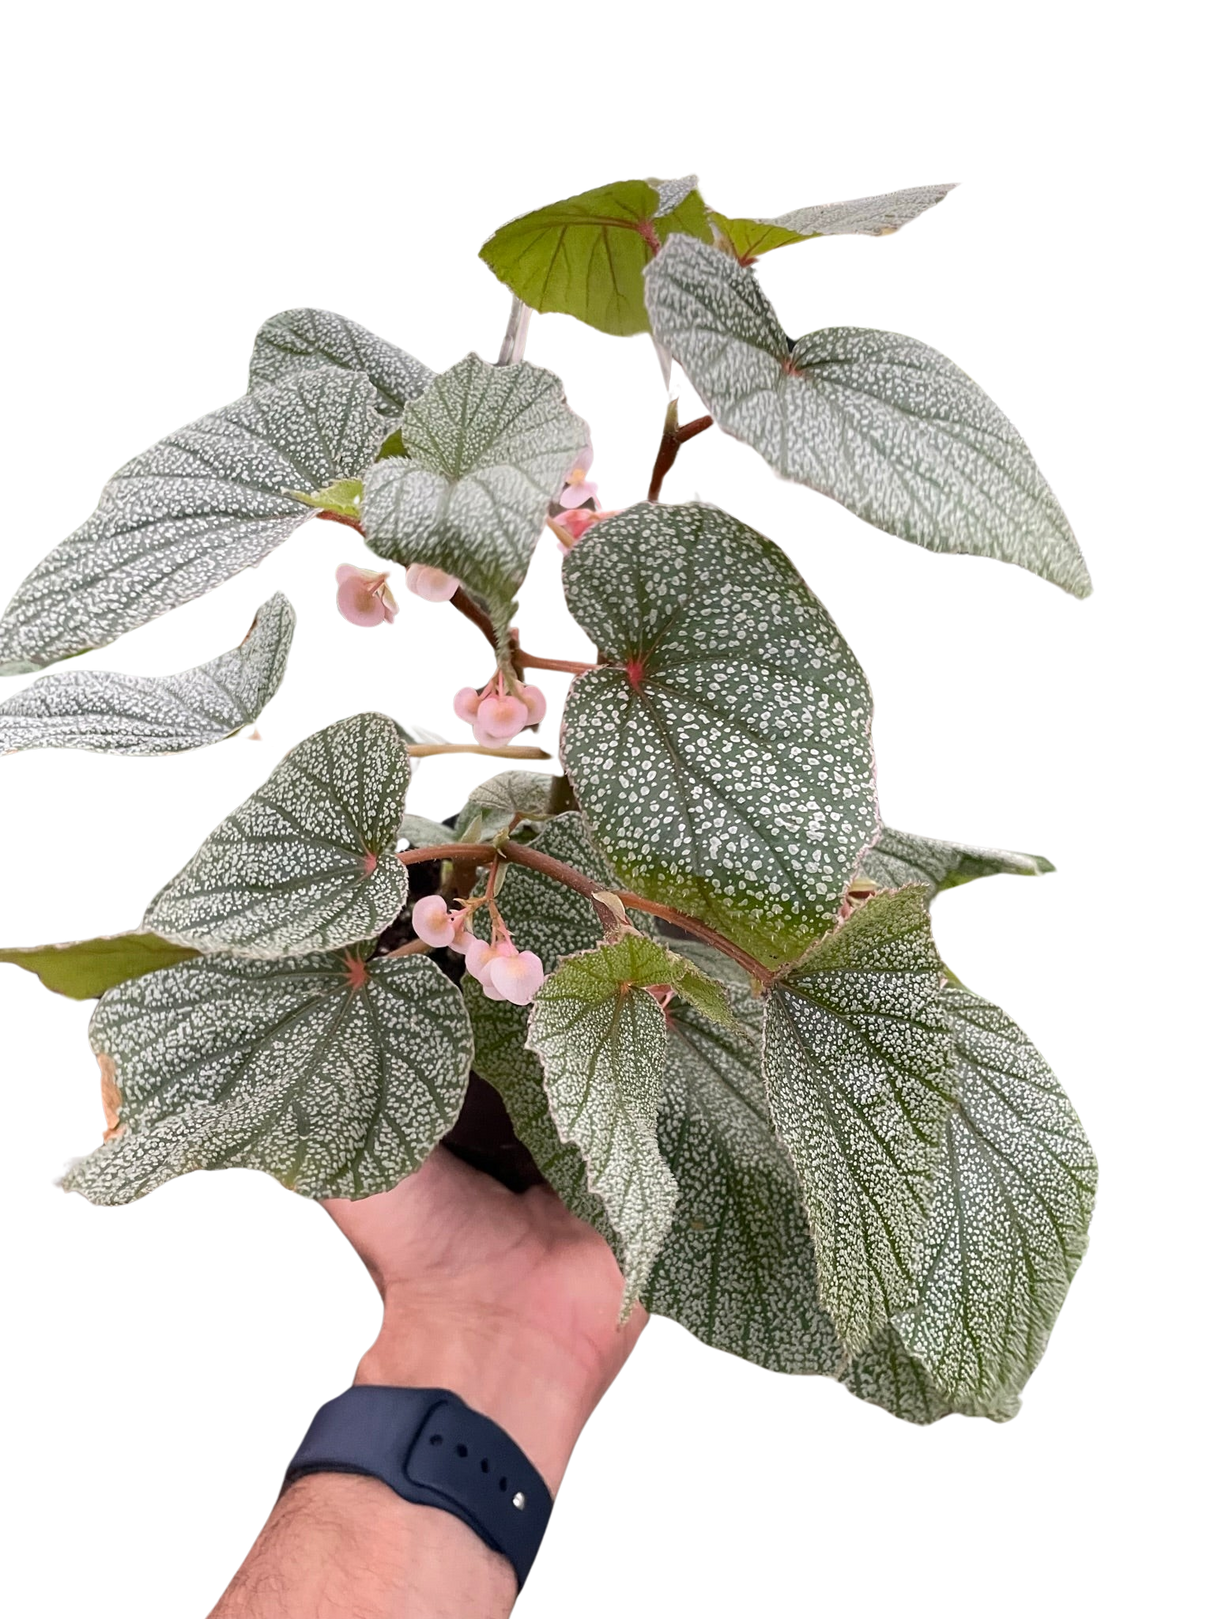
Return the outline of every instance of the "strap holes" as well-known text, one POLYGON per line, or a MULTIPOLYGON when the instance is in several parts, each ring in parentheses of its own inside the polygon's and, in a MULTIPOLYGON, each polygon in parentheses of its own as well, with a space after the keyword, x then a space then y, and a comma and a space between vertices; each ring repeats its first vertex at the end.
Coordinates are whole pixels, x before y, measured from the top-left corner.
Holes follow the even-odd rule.
POLYGON ((500 1492, 505 1492, 508 1488, 508 1483, 506 1477, 500 1477, 498 1487, 500 1492))
POLYGON ((468 1455, 468 1449, 466 1445, 460 1442, 456 1447, 456 1454, 460 1457, 465 1459, 468 1455))
POLYGON ((490 1464, 488 1458, 482 1458, 480 1465, 482 1473, 488 1474, 490 1470, 490 1464))
POLYGON ((441 1434, 435 1433, 430 1436, 429 1440, 430 1446, 437 1446, 442 1444, 443 1439, 441 1434))

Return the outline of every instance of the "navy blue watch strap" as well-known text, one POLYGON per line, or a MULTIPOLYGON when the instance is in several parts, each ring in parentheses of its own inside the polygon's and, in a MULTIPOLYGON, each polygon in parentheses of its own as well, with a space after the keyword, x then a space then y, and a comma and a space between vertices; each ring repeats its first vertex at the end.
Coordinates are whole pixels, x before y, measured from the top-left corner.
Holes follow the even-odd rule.
POLYGON ((511 1438, 494 1421, 475 1411, 451 1391, 358 1384, 320 1408, 287 1471, 284 1487, 307 1473, 334 1471, 362 1474, 378 1478, 408 1502, 440 1508, 458 1517, 494 1551, 510 1560, 521 1589, 541 1543, 552 1508, 552 1498, 542 1478, 511 1438))

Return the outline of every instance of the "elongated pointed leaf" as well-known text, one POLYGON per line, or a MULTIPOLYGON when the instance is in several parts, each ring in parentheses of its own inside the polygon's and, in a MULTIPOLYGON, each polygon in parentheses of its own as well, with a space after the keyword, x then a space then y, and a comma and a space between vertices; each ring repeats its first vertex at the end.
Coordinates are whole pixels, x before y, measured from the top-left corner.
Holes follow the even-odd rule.
POLYGON ((912 888, 872 897, 772 987, 764 1033, 764 1065, 774 1122, 796 1165, 817 1250, 821 1297, 847 1346, 858 1350, 915 1297, 919 1246, 925 1233, 941 1139, 954 1099, 951 1026, 941 1001, 941 967, 932 943, 924 890, 912 888))
POLYGON ((389 1189, 418 1167, 459 1115, 471 1059, 471 1037, 462 998, 433 962, 418 957, 364 961, 359 955, 320 954, 269 962, 222 956, 202 958, 125 984, 103 996, 89 1030, 101 1067, 111 1124, 105 1144, 70 1170, 63 1183, 98 1204, 127 1203, 177 1175, 200 1169, 242 1167, 263 1169, 303 1196, 360 1198, 389 1189))
POLYGON ((297 308, 271 316, 257 333, 250 365, 249 382, 250 391, 329 365, 365 374, 376 388, 378 413, 394 420, 408 401, 418 396, 433 381, 434 373, 425 365, 357 323, 325 309, 297 308))
POLYGON ((436 379, 426 393, 405 408, 399 425, 403 454, 380 462, 366 476, 361 519, 369 546, 391 561, 432 565, 456 576, 505 620, 544 525, 549 504, 558 495, 567 472, 590 438, 585 423, 565 405, 562 383, 553 374, 522 362, 504 367, 491 366, 471 355, 436 379))
POLYGON ((646 294, 655 337, 674 354, 721 427, 756 450, 784 477, 820 490, 872 525, 932 550, 988 556, 1026 568, 1080 597, 1090 593, 1091 582, 1070 525, 1018 432, 968 376, 936 351, 900 333, 832 327, 790 343, 752 273, 723 253, 681 236, 673 240, 646 273, 646 294))
POLYGON ((219 742, 254 721, 275 694, 282 680, 295 625, 295 614, 285 596, 278 593, 261 607, 245 639, 237 648, 182 674, 159 677, 139 677, 94 670, 68 672, 46 676, 0 706, 0 752, 47 748, 72 748, 126 755, 153 755, 185 751, 219 742))
POLYGON ((0 950, 0 960, 34 973, 48 990, 76 1000, 95 998, 116 985, 150 972, 193 958, 197 951, 172 943, 152 933, 134 932, 75 942, 0 950))
POLYGON ((684 191, 687 182, 623 181, 595 189, 526 214, 501 227, 482 247, 480 256, 503 282, 525 303, 539 312, 566 312, 609 334, 626 335, 648 330, 641 272, 657 250, 673 233, 685 233, 709 243, 713 236, 703 201, 693 184, 684 191))
POLYGON ((659 1145, 680 1187, 671 1231, 662 1247, 643 1296, 647 1309, 676 1319, 706 1343, 766 1367, 789 1373, 834 1374, 844 1355, 830 1319, 818 1302, 814 1252, 797 1178, 771 1123, 760 1064, 761 1004, 744 988, 728 991, 735 1018, 730 1029, 712 1024, 693 1008, 676 1002, 670 1007, 666 1080, 659 1120, 659 1145))
POLYGON ((948 1399, 935 1385, 925 1369, 910 1353, 894 1327, 887 1327, 849 1361, 839 1375, 839 1379, 857 1398, 880 1406, 902 1420, 921 1425, 929 1424, 951 1414, 985 1418, 997 1422, 1009 1421, 1019 1412, 1019 1398, 1010 1392, 984 1404, 963 1398, 948 1399))
POLYGON ((710 217, 739 259, 745 261, 784 245, 826 235, 857 234, 878 237, 891 234, 943 200, 953 185, 912 187, 896 192, 839 203, 802 208, 768 219, 730 219, 713 213, 710 217))
POLYGON ((626 1307, 640 1295, 670 1225, 679 1189, 657 1146, 656 1121, 663 1088, 666 1050, 666 1022, 655 998, 637 985, 646 982, 648 940, 627 934, 618 941, 567 959, 545 982, 534 999, 527 1044, 541 1059, 550 1110, 562 1140, 578 1146, 586 1166, 588 1188, 600 1199, 622 1244, 626 1307))
POLYGON ((948 1397, 990 1401, 1018 1393, 1038 1362, 1085 1248, 1097 1181, 1096 1161, 1076 1115, 1051 1071, 1020 1029, 996 1007, 965 990, 947 989, 943 998, 956 1038, 959 1100, 947 1123, 943 1171, 919 1264, 917 1300, 896 1322, 908 1349, 922 1362, 935 1385, 948 1397))
POLYGON ((321 490, 340 478, 360 476, 377 451, 382 432, 369 379, 328 367, 258 390, 178 431, 127 464, 107 483, 95 514, 35 568, 19 588, 0 622, 0 674, 25 673, 99 646, 218 585, 241 570, 258 563, 313 514, 286 490, 321 490))
POLYGON ((742 523, 710 507, 643 505, 598 524, 564 560, 564 579, 569 608, 599 648, 604 665, 576 678, 565 710, 562 756, 579 803, 613 864, 629 888, 704 920, 768 965, 790 960, 834 918, 861 851, 876 834, 868 689, 862 672, 830 618, 780 551, 742 523))
POLYGON ((144 918, 145 927, 171 939, 210 950, 228 950, 260 958, 331 949, 376 936, 398 916, 407 896, 407 873, 394 856, 410 772, 407 745, 395 721, 370 712, 336 723, 305 740, 288 754, 263 785, 209 836, 192 860, 153 900, 144 918))
POLYGON ((930 898, 942 891, 982 877, 998 874, 1039 875, 1056 870, 1045 857, 997 849, 989 849, 945 842, 899 831, 883 825, 876 844, 863 855, 858 874, 885 888, 896 889, 912 883, 927 886, 930 898))

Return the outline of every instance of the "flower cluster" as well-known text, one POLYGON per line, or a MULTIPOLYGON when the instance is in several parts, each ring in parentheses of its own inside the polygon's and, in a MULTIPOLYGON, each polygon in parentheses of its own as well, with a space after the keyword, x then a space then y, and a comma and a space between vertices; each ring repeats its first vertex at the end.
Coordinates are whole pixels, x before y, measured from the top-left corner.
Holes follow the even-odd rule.
POLYGON ((540 723, 546 712, 546 698, 538 687, 521 683, 500 669, 481 690, 466 686, 456 693, 453 704, 456 715, 472 726, 477 742, 484 746, 500 745, 511 740, 526 726, 540 723))
POLYGON ((580 540, 590 526, 615 513, 602 511, 599 504, 597 484, 588 480, 587 475, 593 459, 593 450, 589 446, 581 453, 566 477, 566 481, 554 509, 555 515, 550 525, 554 530, 563 549, 567 552, 580 540))
POLYGON ((488 942, 473 935, 467 927, 469 912, 467 908, 450 910, 441 895, 430 895, 418 900, 414 906, 412 916, 414 931, 423 942, 435 948, 448 947, 464 955, 468 972, 479 982, 487 998, 525 1005, 530 1003, 545 977, 542 961, 534 952, 517 949, 500 919, 495 920, 493 941, 488 942))

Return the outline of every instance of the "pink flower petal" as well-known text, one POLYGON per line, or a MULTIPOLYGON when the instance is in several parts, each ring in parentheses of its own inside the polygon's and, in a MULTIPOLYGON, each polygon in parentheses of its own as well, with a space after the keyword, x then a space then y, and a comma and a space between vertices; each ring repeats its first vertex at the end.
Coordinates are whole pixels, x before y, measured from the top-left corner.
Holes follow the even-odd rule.
POLYGON ((337 596, 338 610, 347 620, 362 627, 372 627, 384 621, 387 615, 385 605, 378 595, 369 592, 366 580, 349 575, 338 587, 337 596))
POLYGON ((559 498, 559 504, 564 508, 578 508, 590 500, 597 498, 598 490, 598 484, 588 481, 566 484, 559 498))
POLYGON ((455 926, 444 900, 438 895, 430 895, 419 899, 413 907, 412 918, 414 930, 419 938, 433 947, 438 948, 451 944, 455 936, 455 926))
POLYGON ((478 711, 477 722, 481 730, 492 738, 504 741, 516 735, 528 722, 527 708, 524 702, 513 696, 491 695, 482 699, 478 711))
POLYGON ((481 699, 481 693, 472 687, 464 687, 456 693, 453 703, 454 712, 458 718, 469 724, 475 725, 481 699))
POLYGON ((436 567, 415 563, 409 565, 406 571, 406 584, 408 589, 423 599, 434 602, 449 601, 459 588, 460 580, 436 567))
POLYGON ((544 980, 544 972, 542 961, 534 952, 525 951, 509 957, 495 956, 488 964, 486 975, 493 987, 506 999, 518 1005, 528 1004, 544 980))
POLYGON ((541 689, 533 685, 523 685, 521 689, 521 697, 527 711, 527 720, 529 724, 539 724, 545 716, 547 707, 545 695, 541 689))

